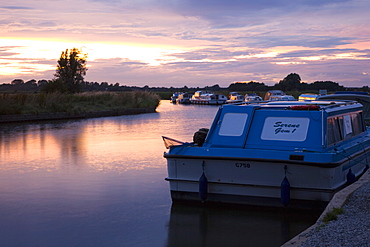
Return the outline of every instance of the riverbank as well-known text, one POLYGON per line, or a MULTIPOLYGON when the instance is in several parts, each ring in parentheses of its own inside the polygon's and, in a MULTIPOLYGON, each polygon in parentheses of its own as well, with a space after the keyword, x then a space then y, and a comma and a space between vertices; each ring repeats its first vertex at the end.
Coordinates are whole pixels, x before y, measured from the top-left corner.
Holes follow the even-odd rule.
POLYGON ((59 93, 47 94, 4 94, 0 95, 0 123, 49 120, 69 119, 84 118, 115 116, 133 114, 137 114, 154 112, 159 105, 160 99, 158 95, 150 92, 135 91, 131 92, 120 93, 104 92, 99 92, 75 94, 63 94, 59 93))
POLYGON ((87 112, 76 114, 66 112, 52 113, 27 114, 7 115, 0 115, 0 123, 28 122, 37 121, 56 120, 79 119, 88 118, 105 117, 125 115, 130 115, 148 113, 152 113, 156 112, 156 107, 147 107, 145 108, 131 108, 121 109, 102 111, 91 112, 87 112))
POLYGON ((370 225, 370 215, 368 211, 370 207, 370 169, 365 174, 361 176, 359 180, 335 194, 335 195, 315 224, 283 245, 281 247, 300 247, 323 246, 331 247, 340 246, 367 246, 370 241, 369 229, 370 225), (343 208, 343 213, 337 215, 337 219, 330 221, 326 224, 324 222, 324 218, 328 212, 332 212, 334 208, 343 208))

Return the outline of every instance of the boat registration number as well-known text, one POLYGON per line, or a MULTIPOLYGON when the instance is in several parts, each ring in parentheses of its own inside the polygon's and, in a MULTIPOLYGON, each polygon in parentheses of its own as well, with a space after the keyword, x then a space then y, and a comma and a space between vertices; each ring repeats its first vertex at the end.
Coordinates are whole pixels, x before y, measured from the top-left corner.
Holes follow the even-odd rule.
POLYGON ((239 168, 250 168, 250 164, 248 163, 235 163, 235 166, 239 168))

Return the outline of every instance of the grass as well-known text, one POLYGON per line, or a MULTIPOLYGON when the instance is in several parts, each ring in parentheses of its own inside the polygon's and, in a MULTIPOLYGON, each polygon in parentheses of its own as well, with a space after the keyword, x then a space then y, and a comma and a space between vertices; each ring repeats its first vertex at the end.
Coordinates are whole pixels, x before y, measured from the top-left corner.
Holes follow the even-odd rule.
POLYGON ((156 108, 159 104, 160 99, 158 95, 150 92, 142 91, 135 91, 131 92, 124 92, 120 93, 106 92, 100 92, 73 94, 67 94, 55 93, 47 94, 43 93, 35 94, 29 94, 25 93, 17 94, 0 94, 0 115, 32 114, 47 113, 66 112, 76 114, 87 112, 92 112, 110 110, 115 110, 131 108, 148 108, 146 107, 156 108))
POLYGON ((344 209, 342 208, 335 208, 334 206, 333 210, 327 213, 326 214, 323 219, 324 224, 328 224, 330 221, 337 220, 339 214, 340 214, 344 213, 344 209))

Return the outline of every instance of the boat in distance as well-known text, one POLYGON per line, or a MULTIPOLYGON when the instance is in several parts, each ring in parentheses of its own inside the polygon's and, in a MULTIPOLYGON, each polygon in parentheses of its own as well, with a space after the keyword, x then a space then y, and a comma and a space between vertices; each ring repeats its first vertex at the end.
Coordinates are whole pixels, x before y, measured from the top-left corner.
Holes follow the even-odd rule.
POLYGON ((283 91, 279 90, 269 90, 271 91, 267 91, 264 97, 264 100, 267 101, 295 101, 296 99, 291 95, 286 95, 283 91))
POLYGON ((211 203, 231 203, 261 206, 309 208, 324 208, 335 193, 354 181, 368 169, 368 161, 370 153, 370 129, 365 125, 362 105, 354 101, 278 101, 257 104, 237 105, 224 105, 220 107, 208 132, 204 128, 194 134, 193 142, 182 142, 166 137, 162 137, 169 151, 164 153, 167 162, 168 178, 172 200, 211 203))
POLYGON ((237 92, 230 92, 228 98, 228 100, 226 102, 227 104, 240 103, 244 102, 244 96, 240 94, 237 92))
POLYGON ((255 93, 250 93, 248 94, 249 93, 245 94, 244 99, 245 102, 260 102, 264 101, 262 99, 262 97, 261 97, 255 93))
POLYGON ((179 94, 176 100, 176 103, 179 104, 189 104, 191 103, 190 100, 192 96, 192 94, 186 92, 184 93, 179 94))
POLYGON ((227 99, 227 97, 221 94, 215 94, 210 92, 202 91, 196 91, 192 97, 190 99, 191 104, 195 104, 212 105, 221 105, 226 103, 227 99))

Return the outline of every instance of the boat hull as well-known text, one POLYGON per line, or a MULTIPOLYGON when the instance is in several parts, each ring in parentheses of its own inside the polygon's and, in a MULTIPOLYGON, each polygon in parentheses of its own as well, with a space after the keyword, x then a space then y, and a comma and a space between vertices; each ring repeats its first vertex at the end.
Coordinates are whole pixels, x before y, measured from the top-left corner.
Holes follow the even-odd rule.
POLYGON ((201 100, 203 99, 196 100, 192 99, 190 100, 191 104, 209 105, 221 105, 226 103, 226 100, 201 100))
POLYGON ((352 173, 358 178, 364 171, 367 155, 369 154, 365 153, 357 157, 358 164, 354 164, 349 160, 333 165, 325 166, 301 162, 296 163, 272 160, 260 161, 256 161, 245 159, 228 159, 197 158, 193 159, 185 158, 167 157, 168 175, 166 179, 170 184, 171 196, 173 201, 190 201, 197 202, 201 201, 199 194, 199 180, 203 172, 207 178, 208 182, 207 195, 206 202, 243 204, 262 206, 266 206, 281 207, 282 191, 281 183, 286 176, 290 184, 289 195, 289 206, 301 208, 305 208, 320 207, 327 204, 336 192, 346 186, 347 182, 347 175, 350 168, 352 173))

